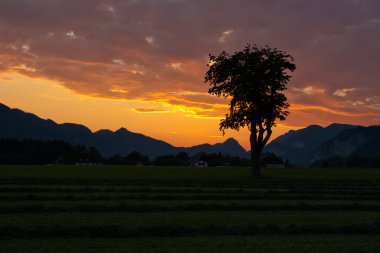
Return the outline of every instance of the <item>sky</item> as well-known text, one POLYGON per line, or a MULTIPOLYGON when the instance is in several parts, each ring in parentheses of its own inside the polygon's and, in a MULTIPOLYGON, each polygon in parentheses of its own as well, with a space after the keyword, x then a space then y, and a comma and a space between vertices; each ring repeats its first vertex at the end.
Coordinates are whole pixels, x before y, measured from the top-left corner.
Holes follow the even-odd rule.
POLYGON ((209 86, 204 80, 209 54, 218 54, 224 50, 231 53, 242 50, 247 43, 277 48, 293 56, 298 69, 293 73, 286 92, 290 105, 290 115, 274 129, 273 138, 293 129, 297 129, 313 124, 325 126, 335 122, 362 125, 377 125, 380 121, 380 1, 370 0, 180 0, 0 0, 0 102, 60 123, 69 122, 84 124, 93 131, 104 129, 116 130, 121 127, 181 146, 221 142, 232 136, 249 150, 249 133, 247 129, 229 131, 223 136, 218 128, 219 122, 228 110, 228 100, 212 96, 207 93, 209 86))

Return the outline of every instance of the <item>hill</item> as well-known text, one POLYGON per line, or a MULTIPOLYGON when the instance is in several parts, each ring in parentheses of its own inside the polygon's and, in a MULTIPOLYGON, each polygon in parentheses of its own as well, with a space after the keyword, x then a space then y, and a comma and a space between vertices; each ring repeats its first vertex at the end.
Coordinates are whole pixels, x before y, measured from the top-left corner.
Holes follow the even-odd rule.
POLYGON ((377 163, 380 158, 380 126, 371 126, 367 127, 358 127, 346 130, 342 132, 335 137, 327 141, 317 148, 313 154, 312 159, 313 164, 322 164, 327 162, 335 164, 339 166, 342 164, 349 166, 355 165, 352 163, 360 162, 368 165, 371 163, 377 163), (331 161, 335 159, 335 162, 331 161))
POLYGON ((204 152, 207 153, 218 153, 227 154, 233 156, 238 156, 244 158, 249 158, 249 156, 247 152, 235 139, 231 138, 230 138, 225 141, 226 142, 221 143, 217 143, 213 145, 207 144, 203 144, 190 147, 186 148, 182 148, 181 152, 182 151, 188 153, 189 155, 193 155, 204 152))
POLYGON ((202 152, 209 153, 220 153, 234 156, 247 157, 246 151, 235 139, 229 139, 222 143, 212 144, 204 144, 191 147, 176 147, 161 140, 158 140, 142 134, 129 131, 122 127, 118 131, 104 130, 93 132, 87 127, 82 125, 69 123, 59 124, 49 119, 43 119, 33 114, 22 111, 18 109, 12 109, 0 103, 0 139, 11 138, 21 139, 46 140, 59 140, 78 145, 94 146, 105 156, 117 154, 124 156, 134 151, 137 151, 148 156, 150 158, 154 158, 161 155, 175 154, 179 152, 186 152, 192 155, 202 152))
POLYGON ((305 128, 298 130, 292 130, 285 134, 275 139, 265 147, 264 152, 271 152, 282 158, 284 161, 287 160, 293 165, 298 166, 307 166, 312 159, 314 151, 325 142, 330 139, 336 136, 342 132, 346 130, 355 128, 356 126, 344 124, 340 124, 334 123, 324 128, 318 125, 311 125, 305 128))

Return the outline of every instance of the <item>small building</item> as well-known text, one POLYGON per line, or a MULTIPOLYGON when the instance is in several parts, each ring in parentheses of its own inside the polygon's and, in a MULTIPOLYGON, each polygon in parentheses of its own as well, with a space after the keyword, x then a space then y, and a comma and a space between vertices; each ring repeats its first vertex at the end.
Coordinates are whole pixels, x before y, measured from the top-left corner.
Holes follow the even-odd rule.
POLYGON ((79 165, 95 165, 98 163, 94 162, 88 158, 82 158, 74 164, 79 165))
POLYGON ((196 167, 208 167, 208 163, 206 161, 202 160, 199 160, 195 162, 194 165, 196 167))

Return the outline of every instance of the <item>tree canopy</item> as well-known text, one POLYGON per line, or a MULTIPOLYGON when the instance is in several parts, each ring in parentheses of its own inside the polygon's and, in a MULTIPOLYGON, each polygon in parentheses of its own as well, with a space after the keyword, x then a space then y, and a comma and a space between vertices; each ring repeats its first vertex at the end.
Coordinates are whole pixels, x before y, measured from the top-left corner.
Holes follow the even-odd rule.
POLYGON ((214 55, 210 54, 208 69, 205 76, 205 82, 208 82, 211 86, 208 93, 230 99, 229 107, 229 111, 220 122, 220 130, 223 131, 228 128, 238 130, 242 127, 247 127, 251 132, 250 142, 251 146, 252 175, 260 175, 260 156, 263 148, 270 138, 272 133, 272 129, 276 124, 276 120, 285 120, 288 113, 289 104, 285 95, 286 85, 291 78, 290 73, 296 69, 293 57, 286 53, 275 48, 271 48, 268 46, 261 47, 254 45, 252 46, 248 44, 243 50, 230 54, 224 51, 218 55, 214 55))

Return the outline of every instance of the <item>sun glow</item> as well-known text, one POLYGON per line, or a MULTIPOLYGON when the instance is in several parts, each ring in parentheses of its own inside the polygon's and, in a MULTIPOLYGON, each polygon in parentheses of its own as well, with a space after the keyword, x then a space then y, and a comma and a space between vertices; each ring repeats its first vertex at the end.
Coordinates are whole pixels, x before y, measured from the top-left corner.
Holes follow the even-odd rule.
POLYGON ((57 82, 40 78, 33 78, 15 73, 2 73, 0 77, 0 102, 13 108, 18 108, 27 112, 31 112, 44 119, 51 119, 59 123, 71 122, 85 125, 93 131, 104 129, 116 130, 123 126, 131 131, 144 134, 154 138, 161 139, 177 146, 190 146, 208 142, 213 144, 233 136, 247 148, 246 135, 242 132, 229 132, 222 138, 216 139, 212 136, 219 136, 218 125, 220 117, 197 116, 197 110, 205 110, 194 107, 188 107, 184 105, 171 105, 164 99, 153 101, 131 100, 107 98, 102 98, 78 94, 69 90, 57 82), (204 120, 210 118, 214 120, 204 120))

